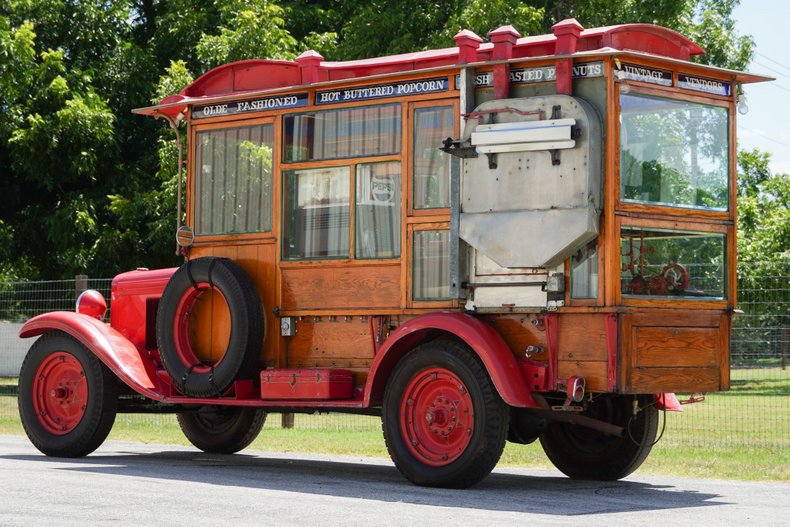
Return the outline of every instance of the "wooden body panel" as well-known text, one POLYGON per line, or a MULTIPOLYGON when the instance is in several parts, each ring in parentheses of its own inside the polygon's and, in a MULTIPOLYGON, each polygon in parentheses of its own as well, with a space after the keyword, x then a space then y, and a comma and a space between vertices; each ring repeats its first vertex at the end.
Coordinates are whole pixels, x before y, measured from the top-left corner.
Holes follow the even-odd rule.
POLYGON ((189 340, 196 357, 206 364, 214 364, 219 361, 230 340, 231 326, 231 319, 229 307, 224 297, 217 289, 204 292, 196 301, 190 314, 188 328, 189 340), (204 331, 208 326, 212 331, 204 331))
MULTIPOLYGON (((191 120, 190 140, 194 144, 197 130, 217 129, 246 122, 273 123, 276 137, 272 161, 272 229, 266 233, 199 236, 189 256, 226 256, 240 265, 254 281, 264 307, 265 331, 261 361, 266 368, 340 368, 352 372, 353 386, 363 387, 383 340, 404 321, 419 314, 446 309, 458 310, 464 299, 416 301, 412 298, 414 232, 450 229, 450 209, 416 209, 414 201, 414 110, 427 107, 451 106, 455 113, 455 137, 459 137, 463 121, 460 116, 490 96, 491 89, 472 89, 462 110, 455 78, 461 67, 450 62, 433 71, 403 71, 386 77, 386 82, 447 77, 450 85, 444 92, 383 99, 379 103, 401 103, 401 151, 379 156, 288 162, 284 158, 280 134, 286 114, 373 104, 377 101, 316 105, 316 93, 327 87, 295 86, 289 90, 307 93, 308 106, 191 120), (350 170, 349 225, 350 244, 348 255, 336 260, 282 261, 284 171, 346 165, 350 170), (390 260, 354 259, 356 176, 356 164, 398 160, 402 164, 400 255, 390 260), (292 317, 297 332, 293 337, 280 337, 279 323, 282 316, 292 317)), ((548 316, 538 305, 532 313, 504 313, 479 315, 500 334, 514 356, 521 360, 530 347, 530 360, 545 363, 553 376, 547 383, 553 389, 572 376, 584 376, 588 392, 646 393, 727 389, 729 382, 729 319, 726 313, 735 303, 735 171, 732 167, 729 211, 706 211, 622 202, 620 198, 619 96, 624 84, 615 81, 618 58, 610 52, 583 57, 582 62, 601 60, 605 72, 598 80, 575 79, 576 95, 595 99, 605 134, 602 142, 605 193, 598 242, 598 292, 593 298, 572 299, 568 286, 564 306, 548 316), (636 298, 624 295, 620 285, 620 229, 623 225, 722 233, 727 235, 728 280, 725 300, 678 300, 670 298, 636 298), (548 331, 543 319, 556 320, 548 331)), ((733 117, 735 97, 684 91, 676 85, 679 72, 705 74, 733 84, 732 73, 707 71, 705 67, 623 54, 628 61, 673 71, 672 87, 630 80, 627 86, 634 93, 688 100, 727 107, 733 117)), ((195 154, 190 150, 188 160, 187 223, 194 225, 195 154)), ((552 67, 556 60, 544 57, 511 61, 514 68, 552 67)), ((511 85, 521 96, 555 90, 551 83, 511 85)), ((349 88, 385 82, 384 78, 349 80, 332 86, 349 88)), ((197 334, 201 348, 216 348, 224 336, 197 334)), ((222 321, 222 313, 213 307, 201 317, 222 321)), ((735 147, 734 118, 730 117, 732 151, 735 147)), ((565 263, 566 278, 570 276, 570 262, 565 263)))
POLYGON ((729 389, 729 317, 723 312, 680 310, 651 310, 640 312, 633 312, 623 317, 621 328, 620 382, 622 391, 626 393, 717 391, 729 389))
POLYGON ((356 265, 325 263, 320 267, 290 267, 282 269, 282 292, 281 309, 285 311, 290 310, 324 310, 357 308, 399 308, 401 299, 401 269, 398 261, 393 264, 373 264, 366 266, 356 265))
POLYGON ((374 358, 373 342, 368 317, 352 316, 305 316, 296 318, 296 335, 286 339, 286 352, 287 368, 341 368, 352 371, 354 386, 364 386, 367 375, 374 358))
POLYGON ((567 314, 559 317, 557 361, 557 370, 559 379, 567 379, 573 376, 581 376, 585 378, 586 387, 587 391, 600 392, 607 391, 608 352, 605 319, 605 314, 567 314))
POLYGON ((523 314, 521 315, 504 315, 486 317, 489 321, 517 356, 523 356, 526 349, 530 346, 539 347, 540 351, 535 352, 529 357, 534 360, 546 361, 548 356, 547 351, 547 342, 545 330, 539 328, 534 322, 539 320, 539 316, 535 314, 523 314))

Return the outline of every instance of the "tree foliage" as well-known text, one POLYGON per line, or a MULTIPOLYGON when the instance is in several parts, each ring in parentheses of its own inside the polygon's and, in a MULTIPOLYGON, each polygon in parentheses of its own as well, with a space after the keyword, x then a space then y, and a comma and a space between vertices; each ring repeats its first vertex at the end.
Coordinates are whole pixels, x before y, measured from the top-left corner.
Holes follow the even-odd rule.
MULTIPOLYGON (((69 277, 79 273, 105 277, 136 266, 161 267, 179 263, 173 253, 177 162, 173 130, 163 121, 131 115, 131 109, 150 105, 178 91, 209 68, 229 61, 256 58, 291 59, 305 49, 315 49, 332 61, 451 46, 453 34, 465 27, 483 36, 500 25, 513 24, 523 35, 548 33, 552 24, 571 15, 587 27, 627 22, 656 22, 691 36, 710 51, 700 60, 727 67, 743 67, 751 55, 751 39, 738 36, 731 16, 736 0, 541 0, 259 0, 8 0, 0 4, 0 219, 0 279, 69 277)), ((781 182, 760 174, 758 162, 748 173, 758 191, 747 196, 759 208, 770 192, 781 193, 781 182)), ((765 218, 754 215, 761 227, 765 218)))
POLYGON ((754 271, 769 276, 790 261, 790 177, 786 174, 771 174, 769 169, 770 155, 757 150, 741 151, 739 158, 739 236, 738 240, 741 261, 758 262, 762 265, 754 271))

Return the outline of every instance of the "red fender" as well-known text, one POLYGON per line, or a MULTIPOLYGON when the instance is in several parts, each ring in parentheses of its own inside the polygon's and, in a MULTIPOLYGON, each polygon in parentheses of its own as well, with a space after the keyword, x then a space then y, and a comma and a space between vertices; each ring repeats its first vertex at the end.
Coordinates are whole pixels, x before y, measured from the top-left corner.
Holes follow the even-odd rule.
POLYGON ((92 352, 116 375, 126 384, 140 394, 158 401, 164 401, 164 396, 169 390, 157 376, 157 368, 151 359, 137 348, 132 342, 110 326, 92 317, 73 312, 59 311, 39 315, 27 321, 20 330, 20 338, 26 338, 36 336, 55 330, 63 331, 78 340, 92 352))
POLYGON ((404 355, 432 333, 439 332, 449 333, 465 342, 480 358, 499 394, 506 403, 515 407, 540 408, 533 397, 517 360, 499 333, 481 320, 470 315, 457 312, 437 312, 420 316, 410 320, 398 327, 378 349, 366 383, 364 406, 367 407, 382 400, 387 379, 397 363, 404 355))
POLYGON ((677 412, 683 412, 682 406, 680 402, 677 398, 675 393, 666 393, 656 394, 656 401, 658 410, 663 410, 677 412))

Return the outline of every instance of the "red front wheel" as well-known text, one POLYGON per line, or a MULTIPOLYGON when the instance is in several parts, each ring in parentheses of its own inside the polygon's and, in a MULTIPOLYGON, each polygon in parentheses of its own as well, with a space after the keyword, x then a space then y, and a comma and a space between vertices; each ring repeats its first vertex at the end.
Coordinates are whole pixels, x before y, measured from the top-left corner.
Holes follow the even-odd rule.
POLYGON ((41 337, 34 343, 23 362, 20 372, 18 405, 23 427, 33 445, 46 455, 61 457, 81 457, 98 448, 107 436, 114 422, 117 408, 118 388, 116 379, 96 357, 80 343, 65 333, 54 331, 41 337))
POLYGON ((419 346, 400 361, 387 384, 382 414, 383 429, 388 449, 396 466, 407 479, 419 485, 458 488, 469 487, 484 478, 495 466, 503 450, 507 434, 509 413, 483 367, 473 352, 461 344, 450 341, 437 341, 419 346))

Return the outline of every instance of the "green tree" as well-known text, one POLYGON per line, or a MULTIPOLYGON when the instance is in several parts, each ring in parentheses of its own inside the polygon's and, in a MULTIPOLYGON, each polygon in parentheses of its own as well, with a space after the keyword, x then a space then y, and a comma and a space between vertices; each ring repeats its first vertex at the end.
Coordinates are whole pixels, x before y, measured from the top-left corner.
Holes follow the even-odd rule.
POLYGON ((4 57, 0 80, 0 107, 6 109, 0 119, 0 133, 4 139, 0 144, 0 160, 7 175, 0 182, 0 190, 4 197, 0 206, 0 220, 13 227, 10 244, 14 267, 27 269, 43 276, 60 276, 64 268, 75 272, 88 266, 89 248, 97 234, 97 215, 94 200, 96 190, 106 183, 111 171, 109 162, 117 150, 113 114, 94 89, 88 75, 73 68, 69 60, 78 54, 64 48, 39 50, 34 23, 24 22, 14 28, 9 17, 0 17, 0 52, 4 57))
POLYGON ((626 23, 654 23, 676 30, 700 44, 708 53, 694 59, 707 64, 741 69, 748 65, 754 45, 750 36, 738 36, 732 14, 739 0, 606 0, 446 0, 402 2, 398 0, 284 0, 283 5, 296 15, 289 18, 286 28, 298 39, 304 38, 312 28, 318 27, 327 34, 338 34, 336 49, 325 52, 327 58, 346 60, 453 45, 452 36, 460 29, 470 29, 485 38, 488 32, 503 24, 511 24, 523 35, 549 34, 552 25, 566 18, 575 18, 587 28, 626 23))
POLYGON ((770 154, 756 150, 740 152, 738 164, 739 168, 738 241, 740 257, 743 262, 756 262, 760 264, 749 269, 752 274, 763 276, 780 273, 790 259, 790 174, 771 174, 769 167, 770 154))
POLYGON ((219 34, 213 35, 203 33, 195 49, 203 67, 207 69, 229 62, 253 58, 284 59, 292 59, 297 55, 298 43, 284 27, 283 8, 272 2, 265 0, 227 0, 219 9, 221 16, 221 26, 219 34))

